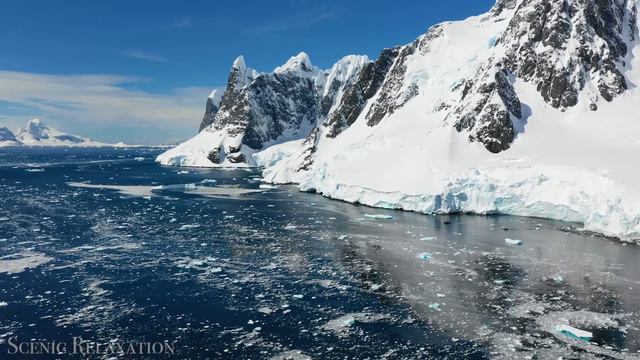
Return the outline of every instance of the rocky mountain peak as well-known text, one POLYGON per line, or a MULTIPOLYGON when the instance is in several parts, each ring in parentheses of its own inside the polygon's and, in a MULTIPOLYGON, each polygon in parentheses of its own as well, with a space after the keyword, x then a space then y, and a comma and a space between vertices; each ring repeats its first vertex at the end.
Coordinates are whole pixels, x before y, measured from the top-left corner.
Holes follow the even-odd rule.
POLYGON ((273 72, 278 74, 290 72, 299 73, 311 73, 319 71, 319 69, 313 66, 307 53, 301 52, 295 56, 291 57, 286 63, 281 66, 277 67, 273 72))
POLYGON ((247 68, 245 60, 243 55, 239 55, 234 61, 232 65, 232 68, 244 71, 247 68))

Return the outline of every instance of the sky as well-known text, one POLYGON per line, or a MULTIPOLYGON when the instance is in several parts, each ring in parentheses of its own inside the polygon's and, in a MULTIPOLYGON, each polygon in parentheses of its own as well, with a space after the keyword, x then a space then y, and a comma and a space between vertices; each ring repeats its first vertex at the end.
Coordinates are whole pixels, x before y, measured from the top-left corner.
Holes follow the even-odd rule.
POLYGON ((100 1, 72 0, 10 0, 3 2, 0 20, 0 125, 15 130, 31 118, 39 118, 52 127, 101 141, 149 144, 172 142, 188 138, 196 133, 204 111, 206 99, 212 89, 224 87, 231 64, 238 55, 244 55, 247 65, 259 71, 270 71, 301 51, 308 53, 314 65, 325 69, 347 54, 363 54, 375 59, 383 48, 410 43, 432 25, 445 21, 461 19, 486 12, 495 0, 450 0, 446 1, 404 0, 387 1, 325 0, 216 1, 202 0, 104 0, 100 1))

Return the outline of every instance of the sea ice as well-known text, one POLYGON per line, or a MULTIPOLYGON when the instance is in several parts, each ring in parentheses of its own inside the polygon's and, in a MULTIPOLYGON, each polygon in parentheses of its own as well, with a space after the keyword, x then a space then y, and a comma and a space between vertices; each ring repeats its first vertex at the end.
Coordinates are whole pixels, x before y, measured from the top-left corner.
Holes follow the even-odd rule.
POLYGON ((365 218, 381 220, 386 220, 393 219, 393 216, 388 215, 376 214, 365 214, 364 216, 365 218))
POLYGON ((25 252, 4 256, 0 258, 0 273, 6 273, 13 274, 22 272, 30 268, 35 268, 54 259, 45 255, 46 254, 31 252, 25 252))
POLYGON ((505 239, 505 243, 506 243, 510 245, 522 245, 522 240, 517 239, 513 239, 507 238, 505 239))

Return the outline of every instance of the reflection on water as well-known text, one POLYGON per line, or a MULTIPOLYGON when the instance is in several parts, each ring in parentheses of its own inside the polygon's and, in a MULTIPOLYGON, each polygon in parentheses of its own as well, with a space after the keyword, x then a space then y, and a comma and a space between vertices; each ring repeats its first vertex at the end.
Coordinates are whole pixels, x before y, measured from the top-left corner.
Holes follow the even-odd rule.
POLYGON ((146 341, 176 340, 179 345, 177 358, 454 358, 582 358, 587 357, 636 358, 640 349, 638 326, 640 255, 638 247, 561 229, 568 224, 515 217, 431 216, 361 207, 298 192, 294 187, 260 188, 256 172, 165 168, 152 163, 156 150, 62 150, 53 153, 42 150, 0 150, 0 195, 4 202, 0 215, 0 349, 4 354, 9 337, 62 341, 78 335, 99 341, 142 339, 146 341), (208 197, 186 186, 184 191, 158 192, 122 191, 183 184, 206 184, 208 194, 223 189, 235 189, 232 197, 208 197), (593 332, 592 343, 574 339, 554 331, 560 323, 593 332), (522 240, 522 246, 506 244, 505 238, 522 240), (369 217, 364 214, 392 215, 392 219, 369 217))

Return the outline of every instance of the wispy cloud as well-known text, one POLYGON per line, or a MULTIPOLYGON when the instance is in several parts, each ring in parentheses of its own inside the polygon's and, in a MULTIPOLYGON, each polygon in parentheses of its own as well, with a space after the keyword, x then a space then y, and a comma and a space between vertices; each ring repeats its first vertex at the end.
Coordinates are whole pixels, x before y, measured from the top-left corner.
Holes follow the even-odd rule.
POLYGON ((171 28, 180 29, 188 28, 192 27, 193 23, 191 18, 186 16, 180 18, 173 22, 170 26, 171 28))
POLYGON ((123 56, 135 59, 149 61, 159 63, 166 63, 170 62, 169 59, 155 53, 138 49, 128 49, 120 52, 123 56))
POLYGON ((330 20, 336 16, 335 12, 331 11, 317 13, 313 11, 304 11, 306 12, 298 13, 286 18, 277 20, 259 25, 247 28, 244 31, 245 34, 251 35, 291 31, 307 28, 319 23, 330 20))
POLYGON ((12 109, 20 109, 20 114, 26 116, 30 108, 31 114, 64 123, 86 126, 88 123, 95 127, 109 126, 123 128, 134 125, 142 128, 147 127, 151 133, 156 129, 164 129, 169 132, 173 129, 181 129, 181 134, 190 133, 196 128, 203 112, 204 104, 210 88, 194 87, 175 88, 167 93, 155 93, 127 89, 132 85, 139 84, 147 80, 136 77, 109 75, 55 75, 6 71, 0 71, 0 119, 7 119, 13 113, 12 109))

